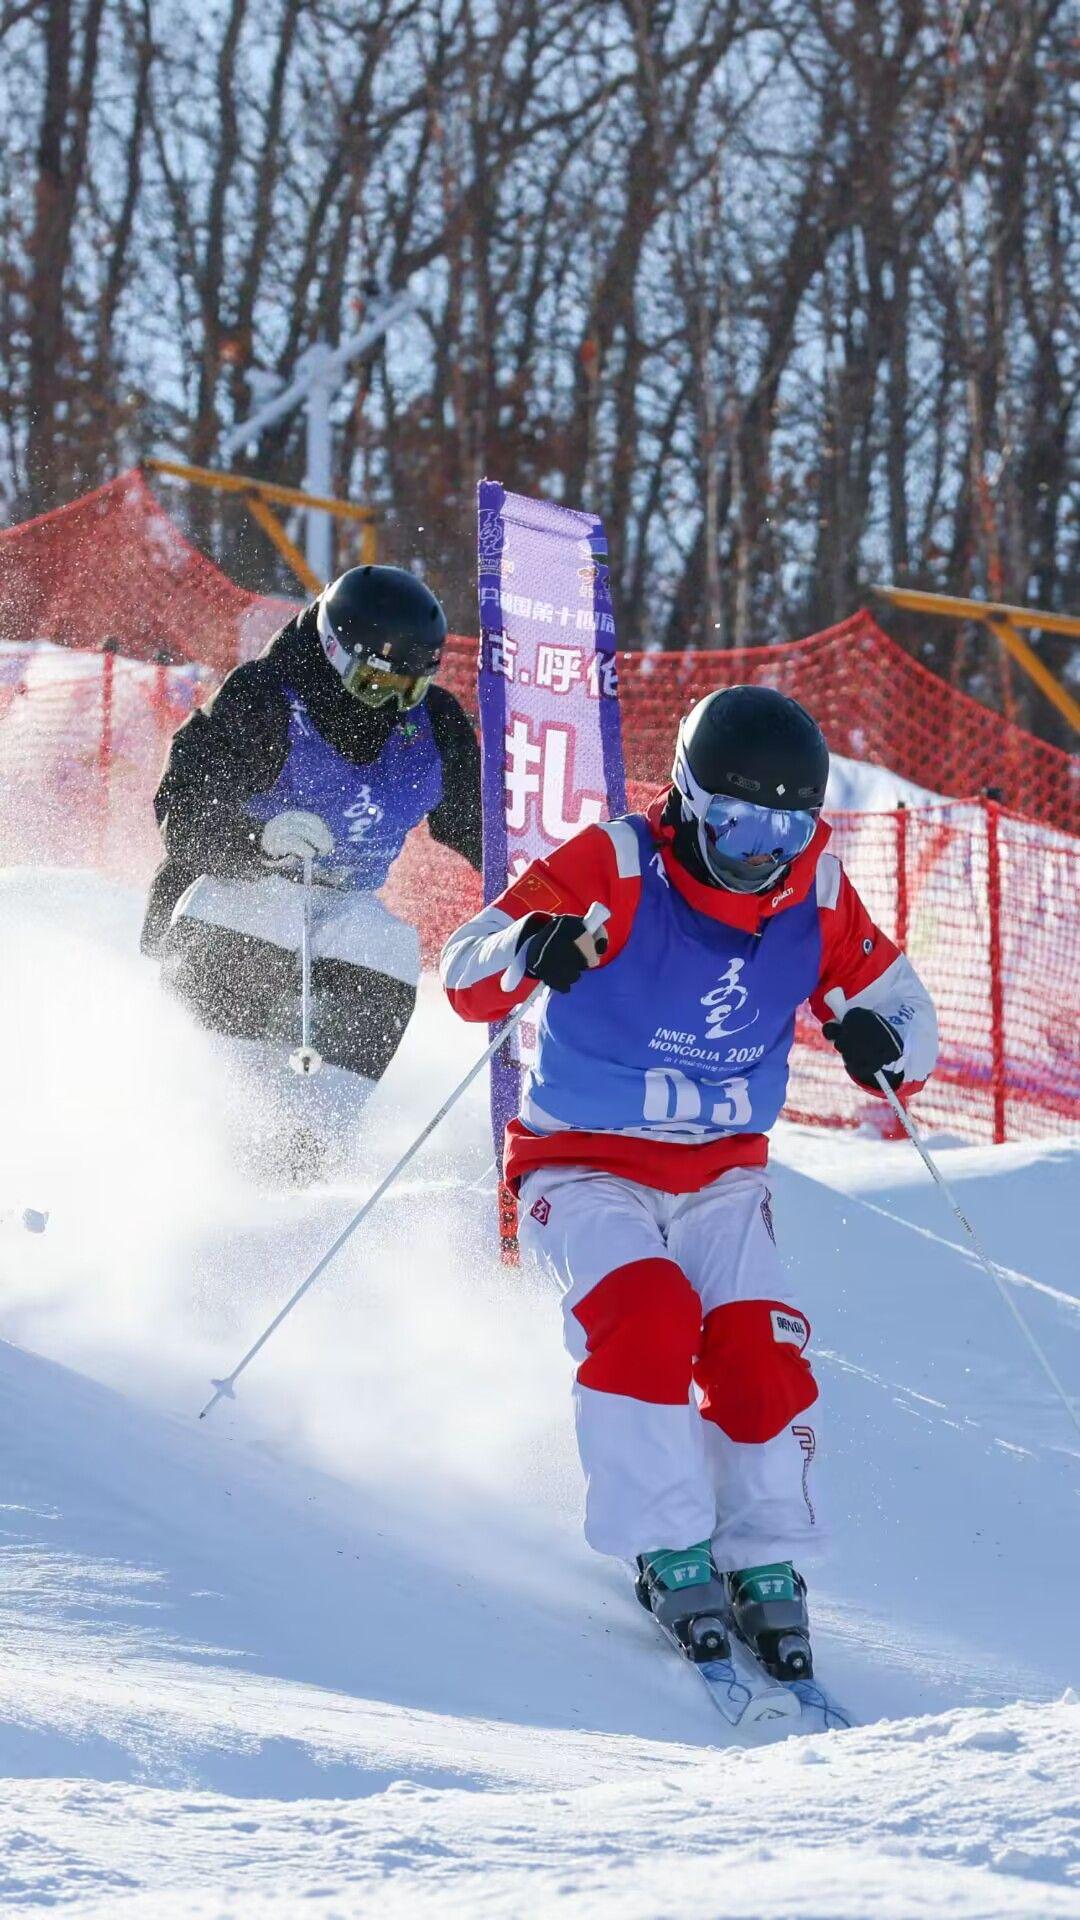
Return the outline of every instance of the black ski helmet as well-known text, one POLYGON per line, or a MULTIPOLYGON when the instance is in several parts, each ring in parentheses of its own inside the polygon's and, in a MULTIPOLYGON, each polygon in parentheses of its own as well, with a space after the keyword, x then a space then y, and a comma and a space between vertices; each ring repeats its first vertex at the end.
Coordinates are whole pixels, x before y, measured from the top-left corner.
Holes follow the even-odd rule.
POLYGON ((678 760, 681 755, 698 786, 712 794, 729 794, 760 806, 807 810, 819 810, 824 801, 829 769, 829 753, 823 734, 811 715, 796 700, 769 687, 738 685, 705 695, 680 723, 674 777, 678 785, 678 760))
POLYGON ((789 863, 801 837, 807 845, 823 802, 829 773, 829 751, 820 729, 810 714, 795 700, 769 687, 735 686, 706 695, 680 722, 672 778, 680 798, 683 822, 696 825, 697 848, 712 880, 735 891, 758 892, 772 886, 789 863), (719 835, 709 822, 710 806, 721 796, 761 812, 760 848, 749 858, 730 857, 727 837, 753 844, 753 836, 728 821, 719 835))
POLYGON ((325 588, 316 601, 317 629, 322 651, 350 694, 371 708, 394 703, 401 709, 412 708, 422 701, 438 667, 447 631, 446 615, 436 596, 412 572, 392 566, 366 565, 348 570, 325 588))

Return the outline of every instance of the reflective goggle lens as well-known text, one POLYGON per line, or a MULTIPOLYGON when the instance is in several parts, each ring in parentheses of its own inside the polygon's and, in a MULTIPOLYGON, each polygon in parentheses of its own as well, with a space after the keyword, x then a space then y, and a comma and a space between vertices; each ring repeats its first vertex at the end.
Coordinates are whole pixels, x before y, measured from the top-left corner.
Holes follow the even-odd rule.
POLYGON ((787 811, 764 808, 732 797, 719 795, 710 799, 703 822, 707 842, 724 855, 738 861, 768 856, 777 861, 789 862, 808 846, 816 827, 816 816, 808 811, 787 811))
POLYGON ((434 674, 404 675, 381 669, 360 660, 353 660, 343 674, 343 683, 348 693, 369 707, 378 708, 392 701, 402 710, 410 710, 422 702, 433 681, 434 674))
POLYGON ((713 796, 699 820, 699 844, 706 864, 715 880, 736 893, 766 892, 787 865, 810 844, 816 825, 816 816, 808 811, 789 811, 765 808, 726 796, 713 796))

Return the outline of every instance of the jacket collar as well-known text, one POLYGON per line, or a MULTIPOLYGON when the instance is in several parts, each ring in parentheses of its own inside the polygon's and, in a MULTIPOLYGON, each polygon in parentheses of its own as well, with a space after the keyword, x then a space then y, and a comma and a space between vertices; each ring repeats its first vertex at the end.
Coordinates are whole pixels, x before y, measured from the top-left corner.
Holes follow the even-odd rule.
POLYGON ((761 894, 738 894, 699 881, 683 866, 674 853, 674 827, 663 822, 662 816, 667 797, 666 791, 648 807, 646 816, 653 838, 659 849, 665 872, 673 887, 691 907, 709 918, 757 935, 767 920, 804 900, 814 884, 818 862, 831 836, 831 828, 820 819, 811 843, 791 864, 786 875, 773 891, 761 894))

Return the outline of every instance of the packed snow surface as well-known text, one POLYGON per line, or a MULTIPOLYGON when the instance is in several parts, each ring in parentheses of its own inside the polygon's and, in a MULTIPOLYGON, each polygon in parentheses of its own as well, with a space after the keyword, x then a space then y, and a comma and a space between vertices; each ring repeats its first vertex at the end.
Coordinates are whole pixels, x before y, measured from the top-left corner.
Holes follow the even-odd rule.
MULTIPOLYGON (((482 1037, 454 1023, 432 988, 364 1125, 354 1177, 302 1194, 261 1190, 236 1169, 219 1055, 160 991, 136 950, 139 900, 97 879, 22 869, 0 876, 0 984, 6 1075, 0 1184, 0 1910, 158 1916, 580 1914, 839 1920, 1079 1913, 1080 1704, 1075 1699, 1080 1443, 907 1145, 778 1129, 773 1202, 793 1295, 814 1323, 834 1547, 810 1577, 819 1671, 863 1723, 850 1732, 733 1743, 694 1674, 671 1654, 633 1600, 624 1573, 585 1549, 556 1303, 539 1280, 500 1268, 491 1249, 491 1152, 483 1092, 469 1098, 240 1383, 239 1398, 200 1424, 197 1409, 468 1064, 482 1037), (17 1224, 24 1206, 50 1210, 44 1235, 17 1224)), ((1073 1227, 1080 1145, 942 1149, 942 1159, 1067 1383, 1080 1380, 1080 1320, 1073 1227)))
POLYGON ((825 810, 827 814, 850 811, 894 811, 898 806, 916 807, 940 804, 943 796, 872 762, 853 759, 834 754, 830 758, 829 778, 826 791, 825 810))

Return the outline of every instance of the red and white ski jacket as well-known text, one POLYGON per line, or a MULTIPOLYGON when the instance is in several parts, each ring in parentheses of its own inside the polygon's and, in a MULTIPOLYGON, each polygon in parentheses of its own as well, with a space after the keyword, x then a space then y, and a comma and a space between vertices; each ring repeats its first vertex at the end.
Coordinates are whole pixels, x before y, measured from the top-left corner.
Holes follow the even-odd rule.
MULTIPOLYGON (((739 895, 699 882, 675 859, 672 828, 662 822, 663 798, 650 809, 646 819, 669 885, 698 913, 749 934, 815 892, 821 935, 820 975, 809 1005, 820 1022, 836 1017, 835 993, 842 996, 841 1013, 853 1006, 871 1008, 893 1024, 904 1049, 893 1070, 903 1072, 905 1091, 914 1093, 931 1072, 937 1056, 937 1022, 931 998, 908 960, 873 922, 837 858, 826 850, 831 831, 824 822, 773 894, 739 895)), ((599 967, 611 964, 628 941, 643 889, 636 835, 622 821, 588 827, 546 859, 532 863, 502 894, 450 937, 441 957, 441 976, 452 1006, 467 1021, 498 1022, 534 990, 518 945, 529 921, 562 913, 584 915, 594 901, 606 906, 608 947, 599 967)), ((594 1133, 575 1128, 537 1133, 515 1119, 507 1130, 505 1173, 515 1185, 527 1171, 557 1162, 590 1166, 672 1192, 696 1191, 732 1166, 765 1165, 768 1141, 762 1133, 741 1133, 690 1145, 646 1133, 594 1133)))

